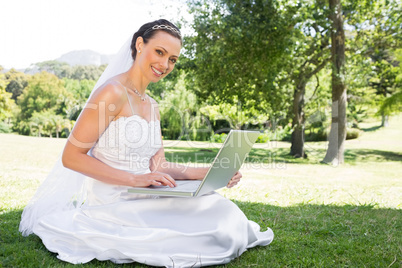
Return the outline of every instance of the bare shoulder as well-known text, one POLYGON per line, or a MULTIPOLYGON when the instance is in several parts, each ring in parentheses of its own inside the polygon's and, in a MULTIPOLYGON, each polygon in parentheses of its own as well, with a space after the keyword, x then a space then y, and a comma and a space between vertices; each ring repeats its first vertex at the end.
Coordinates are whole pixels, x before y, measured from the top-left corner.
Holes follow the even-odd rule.
POLYGON ((124 93, 124 90, 121 85, 117 84, 119 83, 115 81, 109 81, 111 82, 107 82, 95 90, 90 99, 90 103, 93 100, 99 101, 99 100, 103 101, 107 101, 120 100, 124 93))
POLYGON ((125 98, 124 88, 117 82, 115 81, 109 81, 104 84, 95 90, 95 91, 90 98, 88 102, 88 104, 103 105, 111 105, 113 106, 113 110, 119 111, 124 104, 125 98))

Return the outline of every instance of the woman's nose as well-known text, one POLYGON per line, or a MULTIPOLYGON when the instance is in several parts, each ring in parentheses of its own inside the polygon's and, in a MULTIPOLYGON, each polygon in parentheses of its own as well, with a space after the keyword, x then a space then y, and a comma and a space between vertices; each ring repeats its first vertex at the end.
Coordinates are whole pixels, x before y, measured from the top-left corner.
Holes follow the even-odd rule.
POLYGON ((160 63, 160 66, 163 72, 166 72, 169 67, 169 60, 168 58, 166 59, 162 59, 160 63))

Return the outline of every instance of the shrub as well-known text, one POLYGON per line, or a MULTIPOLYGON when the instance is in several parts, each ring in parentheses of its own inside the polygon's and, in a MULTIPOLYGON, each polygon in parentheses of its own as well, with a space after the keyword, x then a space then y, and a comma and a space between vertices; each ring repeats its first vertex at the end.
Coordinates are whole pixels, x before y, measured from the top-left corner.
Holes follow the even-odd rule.
POLYGON ((310 127, 309 131, 305 131, 305 141, 327 141, 328 139, 329 129, 326 129, 322 127, 321 127, 313 129, 311 128, 310 127))
POLYGON ((265 143, 269 141, 270 141, 270 139, 269 134, 265 133, 261 133, 258 138, 257 137, 256 143, 265 143))
POLYGON ((359 137, 360 135, 360 130, 355 128, 348 128, 347 131, 346 140, 355 139, 359 137))
POLYGON ((8 124, 4 123, 5 122, 0 122, 0 133, 11 133, 11 129, 8 124))
MULTIPOLYGON (((212 136, 211 137, 211 142, 223 143, 227 137, 228 134, 226 133, 221 133, 219 134, 215 134, 212 136)), ((270 134, 268 133, 261 133, 258 137, 256 141, 256 143, 265 143, 269 141, 270 141, 270 134)))
MULTIPOLYGON (((307 130, 305 136, 305 141, 327 141, 330 129, 319 128, 312 132, 307 133, 307 130)), ((355 128, 347 128, 346 139, 346 140, 355 139, 359 137, 360 135, 360 130, 355 128)))
POLYGON ((211 136, 211 142, 223 143, 225 140, 227 136, 227 133, 222 133, 218 134, 215 134, 211 136))
POLYGON ((266 132, 268 135, 270 141, 290 141, 291 138, 292 128, 290 124, 288 124, 283 127, 281 126, 276 127, 276 129, 272 131, 266 131, 266 132))

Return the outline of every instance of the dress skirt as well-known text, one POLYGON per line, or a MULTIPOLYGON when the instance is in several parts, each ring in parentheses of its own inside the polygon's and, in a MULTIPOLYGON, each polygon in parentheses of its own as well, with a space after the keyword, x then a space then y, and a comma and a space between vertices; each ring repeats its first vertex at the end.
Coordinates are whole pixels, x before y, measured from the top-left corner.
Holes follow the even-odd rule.
POLYGON ((40 237, 45 245, 49 250, 58 254, 58 258, 64 261, 76 264, 89 262, 94 259, 102 260, 110 260, 115 263, 137 262, 153 266, 172 267, 197 267, 222 264, 227 263, 239 256, 249 248, 259 245, 268 245, 273 239, 273 233, 271 229, 261 232, 258 224, 247 219, 243 212, 232 202, 214 192, 208 195, 192 198, 171 197, 167 198, 145 198, 121 200, 113 203, 96 205, 85 205, 74 210, 47 215, 41 218, 34 228, 34 233, 40 237))

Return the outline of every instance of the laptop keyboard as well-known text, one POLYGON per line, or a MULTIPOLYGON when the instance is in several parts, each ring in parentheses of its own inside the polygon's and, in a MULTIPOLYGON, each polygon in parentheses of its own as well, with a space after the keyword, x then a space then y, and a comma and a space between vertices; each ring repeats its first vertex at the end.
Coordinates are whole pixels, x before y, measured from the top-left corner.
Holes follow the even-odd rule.
POLYGON ((163 189, 165 191, 178 191, 191 192, 195 192, 198 188, 202 181, 198 180, 177 180, 176 182, 177 186, 172 188, 171 188, 168 186, 152 186, 151 188, 159 189, 163 189))

